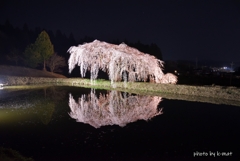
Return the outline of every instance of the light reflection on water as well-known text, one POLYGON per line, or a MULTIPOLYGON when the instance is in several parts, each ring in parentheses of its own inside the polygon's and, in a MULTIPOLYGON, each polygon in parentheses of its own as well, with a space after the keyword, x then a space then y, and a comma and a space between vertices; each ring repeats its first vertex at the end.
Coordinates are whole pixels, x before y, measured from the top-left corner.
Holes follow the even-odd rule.
POLYGON ((69 114, 71 118, 75 119, 79 122, 85 123, 97 128, 108 125, 118 125, 122 127, 126 126, 126 124, 140 120, 144 120, 146 121, 156 116, 163 114, 162 109, 158 107, 162 99, 158 96, 150 96, 130 94, 125 92, 115 91, 105 91, 101 93, 97 94, 93 88, 87 93, 75 92, 78 97, 77 101, 73 98, 74 94, 69 93, 69 98, 65 97, 67 92, 60 88, 52 87, 50 88, 46 88, 35 90, 28 90, 18 91, 15 93, 15 97, 10 97, 10 95, 4 95, 0 101, 0 123, 5 125, 9 123, 14 123, 15 121, 28 120, 32 120, 29 122, 37 121, 41 121, 42 123, 47 125, 51 120, 54 112, 59 101, 67 101, 71 111, 69 114))
POLYGON ((132 95, 127 93, 123 93, 118 91, 110 91, 106 94, 100 93, 99 98, 96 96, 95 90, 91 90, 90 94, 86 95, 85 94, 78 98, 78 101, 76 102, 71 94, 69 94, 69 105, 71 109, 70 115, 72 118, 77 120, 77 122, 81 122, 89 124, 94 127, 97 128, 108 125, 118 125, 124 127, 128 123, 134 122, 138 120, 148 120, 158 115, 162 114, 162 109, 158 109, 158 106, 161 100, 161 97, 155 96, 148 96, 132 95))
POLYGON ((39 122, 39 121, 44 124, 48 124, 51 120, 53 114, 55 110, 57 102, 65 97, 66 93, 66 92, 62 90, 58 90, 57 91, 55 87, 49 87, 47 88, 27 90, 18 90, 14 91, 2 89, 0 97, 0 125, 4 125, 11 124, 17 121, 17 122, 21 124, 28 123, 39 122), (32 120, 30 121, 25 121, 27 120, 32 120))
POLYGON ((37 161, 46 160, 131 160, 161 160, 161 157, 192 157, 194 151, 231 151, 236 155, 238 151, 234 147, 240 143, 238 138, 240 134, 239 129, 240 122, 239 115, 240 112, 239 107, 193 102, 163 99, 157 96, 137 95, 115 91, 95 90, 73 87, 45 87, 47 88, 27 90, 12 92, 2 89, 0 93, 0 147, 11 148, 18 151, 26 156, 31 157, 37 161), (162 107, 164 107, 164 114, 162 114, 162 107))

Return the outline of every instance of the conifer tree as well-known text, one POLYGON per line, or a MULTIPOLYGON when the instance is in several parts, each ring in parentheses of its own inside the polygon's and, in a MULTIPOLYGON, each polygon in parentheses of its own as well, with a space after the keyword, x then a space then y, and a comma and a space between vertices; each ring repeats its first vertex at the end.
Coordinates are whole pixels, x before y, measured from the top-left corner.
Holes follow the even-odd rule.
POLYGON ((24 63, 28 66, 32 68, 35 68, 39 65, 41 58, 40 54, 36 51, 35 46, 34 44, 29 44, 31 45, 28 45, 24 52, 24 56, 25 58, 24 63))
POLYGON ((50 40, 49 36, 46 31, 42 31, 37 38, 34 44, 29 45, 25 50, 24 55, 26 59, 25 63, 31 67, 37 67, 38 64, 43 63, 43 70, 46 70, 46 61, 52 56, 54 52, 54 48, 53 45, 50 40))
POLYGON ((46 70, 46 61, 52 56, 54 52, 54 48, 52 43, 51 42, 50 38, 46 31, 42 31, 39 35, 35 42, 34 46, 35 46, 36 51, 40 54, 41 58, 41 60, 43 63, 43 70, 46 70))

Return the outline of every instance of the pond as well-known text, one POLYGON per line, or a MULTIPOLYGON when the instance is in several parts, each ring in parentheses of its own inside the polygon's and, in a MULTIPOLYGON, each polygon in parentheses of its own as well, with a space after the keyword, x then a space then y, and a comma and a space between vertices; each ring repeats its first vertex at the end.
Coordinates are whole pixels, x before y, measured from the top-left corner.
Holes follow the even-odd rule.
POLYGON ((183 158, 191 160, 195 158, 210 159, 215 157, 221 160, 228 160, 231 158, 239 157, 240 133, 239 129, 240 125, 240 108, 236 106, 224 105, 218 105, 207 103, 193 102, 180 100, 168 99, 157 96, 140 95, 116 91, 109 91, 77 87, 59 86, 44 87, 20 90, 4 88, 0 90, 0 147, 6 148, 10 148, 19 152, 23 156, 32 158, 36 161, 59 160, 70 160, 72 161, 83 160, 153 160, 174 159, 178 160, 183 158))

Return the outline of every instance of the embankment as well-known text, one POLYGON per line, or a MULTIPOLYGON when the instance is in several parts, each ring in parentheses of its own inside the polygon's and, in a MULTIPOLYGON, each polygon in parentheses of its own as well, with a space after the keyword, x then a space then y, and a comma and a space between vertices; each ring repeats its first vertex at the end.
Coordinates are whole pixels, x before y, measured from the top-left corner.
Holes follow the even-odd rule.
POLYGON ((130 82, 126 83, 122 82, 118 82, 114 83, 114 89, 111 85, 110 81, 104 80, 96 80, 91 82, 89 79, 75 78, 55 78, 33 77, 27 77, 5 76, 0 76, 0 83, 7 83, 11 86, 20 85, 39 85, 44 84, 53 85, 76 86, 91 88, 91 87, 101 89, 112 90, 112 89, 134 93, 139 94, 158 95, 165 98, 172 99, 176 99, 192 101, 206 102, 210 103, 219 104, 228 104, 233 105, 240 106, 240 88, 234 87, 212 86, 195 86, 183 85, 161 84, 152 83, 136 82, 130 82))

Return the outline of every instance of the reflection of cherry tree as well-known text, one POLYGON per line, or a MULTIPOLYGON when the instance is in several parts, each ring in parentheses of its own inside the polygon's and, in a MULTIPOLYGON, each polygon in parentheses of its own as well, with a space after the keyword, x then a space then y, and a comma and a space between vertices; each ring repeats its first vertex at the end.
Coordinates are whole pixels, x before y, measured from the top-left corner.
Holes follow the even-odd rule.
POLYGON ((78 102, 76 102, 71 94, 69 96, 69 105, 71 109, 70 116, 80 122, 86 123, 91 125, 96 128, 103 126, 110 125, 118 125, 122 127, 126 125, 127 123, 134 122, 138 120, 148 120, 157 115, 162 114, 162 109, 158 110, 158 105, 161 101, 161 97, 153 96, 149 96, 131 95, 126 93, 122 93, 118 91, 112 91, 107 94, 100 94, 98 98, 93 90, 89 95, 82 95, 78 100, 78 102))
MULTIPOLYGON (((111 80, 112 85, 116 81, 124 80, 125 81, 147 81, 148 79, 157 83, 161 83, 164 78, 164 74, 162 71, 163 63, 164 62, 151 55, 143 53, 134 48, 132 48, 123 43, 119 45, 110 44, 105 42, 101 42, 97 40, 81 45, 77 46, 73 46, 67 51, 71 54, 68 61, 69 67, 69 72, 71 72, 77 64, 80 68, 81 76, 85 78, 86 71, 89 70, 91 75, 91 80, 97 78, 100 69, 105 72, 108 72, 110 81, 111 80)), ((166 79, 172 81, 167 82, 166 80, 165 78, 164 83, 176 83, 178 78, 176 76, 171 79, 166 79)))

